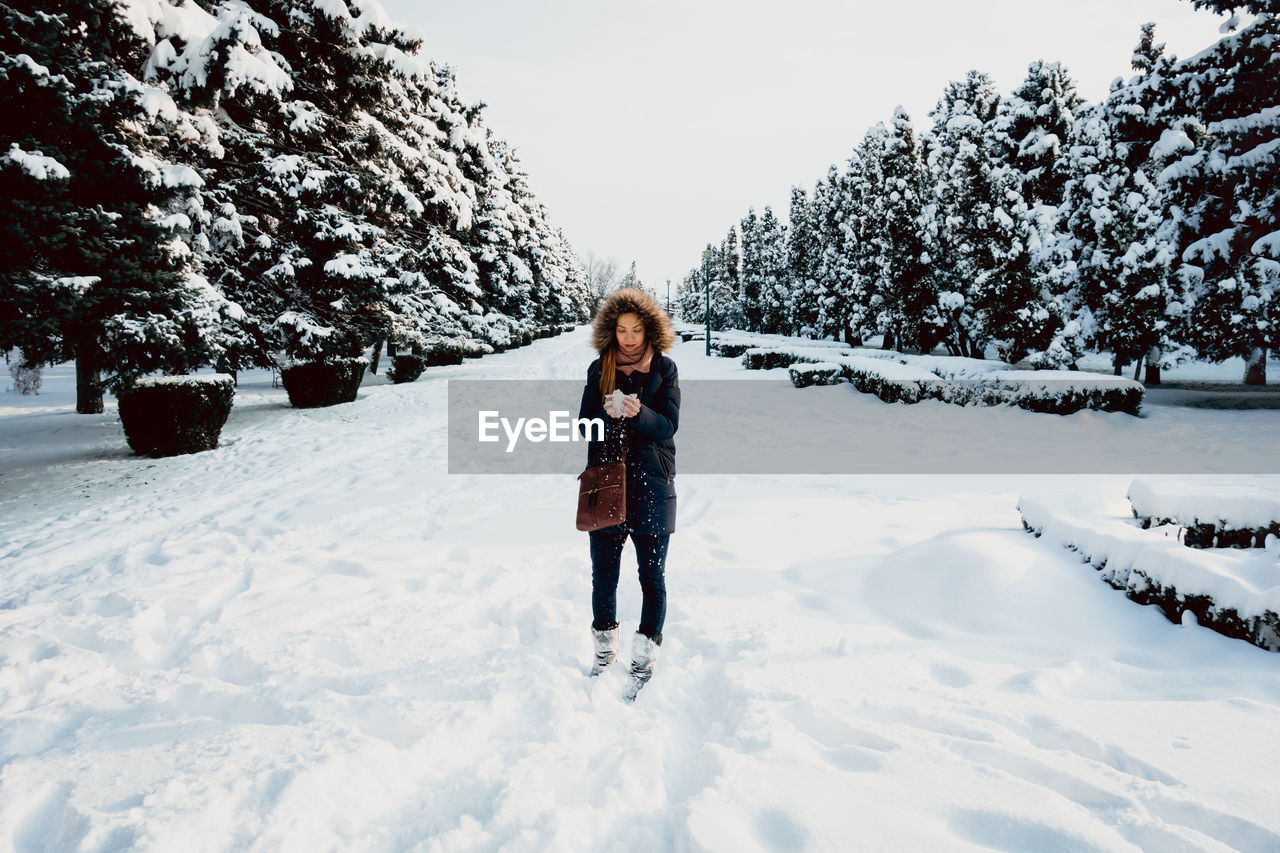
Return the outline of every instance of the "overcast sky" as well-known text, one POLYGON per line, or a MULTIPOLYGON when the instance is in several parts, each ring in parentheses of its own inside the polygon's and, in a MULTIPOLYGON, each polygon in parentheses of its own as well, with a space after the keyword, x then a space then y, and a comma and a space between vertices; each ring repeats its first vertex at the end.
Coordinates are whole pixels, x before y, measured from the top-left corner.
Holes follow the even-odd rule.
POLYGON ((425 54, 456 67, 463 96, 488 103, 486 124, 516 147, 537 194, 583 259, 588 251, 636 265, 641 279, 663 293, 695 265, 706 242, 719 240, 750 206, 770 205, 785 222, 791 185, 811 187, 832 162, 843 162, 871 124, 888 119, 900 103, 922 129, 945 84, 973 67, 990 73, 1005 94, 1023 80, 1029 61, 1039 58, 1064 62, 1087 101, 1103 99, 1114 77, 1131 74, 1129 59, 1143 22, 1157 21, 1157 37, 1182 58, 1215 42, 1222 18, 1192 8, 1189 0, 922 0, 906 4, 796 0, 383 0, 392 18, 422 31, 425 54))

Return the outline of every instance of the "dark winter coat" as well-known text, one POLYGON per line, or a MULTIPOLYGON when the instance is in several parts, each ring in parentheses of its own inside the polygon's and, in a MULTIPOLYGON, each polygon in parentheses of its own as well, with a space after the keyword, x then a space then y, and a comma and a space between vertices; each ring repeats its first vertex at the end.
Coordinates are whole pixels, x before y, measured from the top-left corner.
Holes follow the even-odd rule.
MULTIPOLYGON (((628 450, 626 494, 627 514, 625 525, 631 532, 646 534, 669 534, 675 531, 676 497, 674 482, 676 472, 674 435, 679 423, 680 393, 676 363, 666 355, 655 351, 647 374, 635 370, 629 377, 616 371, 616 385, 625 393, 637 393, 641 404, 640 412, 632 418, 615 419, 605 414, 600 388, 601 359, 597 358, 589 367, 578 418, 601 418, 606 424, 605 442, 589 441, 587 466, 615 461, 621 431, 628 450)), ((619 531, 623 525, 615 525, 602 531, 619 531)))

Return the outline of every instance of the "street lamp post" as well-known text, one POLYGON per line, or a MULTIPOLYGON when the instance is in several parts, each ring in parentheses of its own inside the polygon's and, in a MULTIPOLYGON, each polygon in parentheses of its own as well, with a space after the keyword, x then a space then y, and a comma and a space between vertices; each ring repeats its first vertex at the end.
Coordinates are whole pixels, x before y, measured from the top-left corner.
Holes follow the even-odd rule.
POLYGON ((712 250, 709 245, 703 252, 704 272, 704 284, 706 292, 706 329, 705 352, 706 356, 710 357, 711 353, 711 319, 710 296, 710 264, 712 256, 712 250))

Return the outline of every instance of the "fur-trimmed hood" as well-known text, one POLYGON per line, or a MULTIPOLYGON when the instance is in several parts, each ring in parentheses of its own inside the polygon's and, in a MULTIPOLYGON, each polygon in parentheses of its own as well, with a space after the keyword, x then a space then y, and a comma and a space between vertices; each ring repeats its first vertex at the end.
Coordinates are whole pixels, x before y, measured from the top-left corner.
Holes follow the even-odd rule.
POLYGON ((617 318, 625 313, 636 313, 644 324, 647 339, 657 353, 664 353, 674 345, 675 337, 669 316, 659 303, 648 294, 636 288, 623 288, 609 295, 601 304, 593 320, 592 345, 601 356, 614 344, 617 318))

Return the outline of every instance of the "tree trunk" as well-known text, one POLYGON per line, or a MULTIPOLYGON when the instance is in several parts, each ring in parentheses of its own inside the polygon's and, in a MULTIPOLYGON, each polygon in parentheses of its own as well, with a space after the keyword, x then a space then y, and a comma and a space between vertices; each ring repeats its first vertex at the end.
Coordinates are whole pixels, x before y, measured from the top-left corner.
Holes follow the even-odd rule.
POLYGON ((1262 347, 1254 347, 1247 360, 1244 381, 1245 385, 1266 385, 1266 350, 1262 347))
POLYGON ((1135 368, 1133 378, 1136 382, 1141 374, 1141 370, 1144 363, 1144 357, 1140 356, 1135 362, 1135 368))
POLYGON ((387 342, 387 353, 388 357, 393 358, 398 354, 397 351, 398 348, 396 342, 387 342))
POLYGON ((1122 363, 1118 355, 1113 356, 1113 375, 1118 376, 1122 375, 1122 363))
POLYGON ((215 366, 216 372, 230 375, 233 379, 233 384, 238 387, 238 371, 230 367, 225 357, 219 359, 215 366))
POLYGON ((851 324, 847 318, 843 325, 843 337, 844 341, 852 346, 855 335, 851 324))
POLYGON ((882 349, 887 350, 893 350, 895 342, 893 332, 891 331, 885 331, 882 344, 882 349))
POLYGON ((1070 364, 1069 364, 1067 369, 1070 371, 1079 371, 1080 369, 1078 364, 1074 361, 1070 364))
POLYGON ((101 385, 99 361, 96 357, 96 348, 92 345, 84 345, 76 351, 76 390, 77 398, 76 411, 81 414, 101 414, 104 410, 103 391, 101 385))
POLYGON ((1161 374, 1160 359, 1162 354, 1159 345, 1152 345, 1146 357, 1145 385, 1161 385, 1161 374))
POLYGON ((373 350, 371 354, 370 373, 376 375, 384 343, 384 340, 378 340, 374 345, 373 350))

